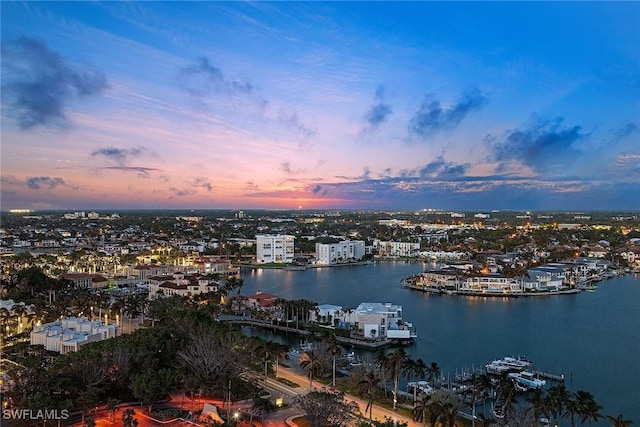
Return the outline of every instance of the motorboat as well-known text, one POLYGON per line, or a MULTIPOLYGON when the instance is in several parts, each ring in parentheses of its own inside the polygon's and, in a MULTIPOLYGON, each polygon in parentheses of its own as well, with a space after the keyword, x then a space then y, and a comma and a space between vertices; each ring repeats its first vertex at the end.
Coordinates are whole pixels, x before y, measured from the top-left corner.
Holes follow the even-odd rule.
POLYGON ((407 385, 407 390, 411 390, 416 389, 421 392, 426 394, 430 394, 434 392, 434 390, 432 386, 426 381, 416 381, 414 382, 408 382, 407 385))
POLYGON ((495 360, 485 365, 487 373, 498 375, 505 373, 519 372, 525 369, 529 366, 533 364, 533 362, 521 356, 516 357, 518 358, 510 357, 504 357, 504 358, 495 360))
POLYGON ((546 383, 546 381, 535 377, 533 373, 529 371, 521 371, 523 372, 509 373, 508 376, 509 378, 513 379, 516 383, 529 389, 541 389, 546 383))

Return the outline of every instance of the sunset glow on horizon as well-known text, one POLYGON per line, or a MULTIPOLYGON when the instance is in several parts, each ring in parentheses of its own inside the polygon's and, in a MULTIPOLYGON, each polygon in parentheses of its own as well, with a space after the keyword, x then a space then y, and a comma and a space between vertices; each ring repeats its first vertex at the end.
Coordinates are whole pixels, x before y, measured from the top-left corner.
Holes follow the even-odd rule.
POLYGON ((420 209, 640 209, 640 33, 640 2, 54 2, 1 2, 2 30, 1 209, 420 209))

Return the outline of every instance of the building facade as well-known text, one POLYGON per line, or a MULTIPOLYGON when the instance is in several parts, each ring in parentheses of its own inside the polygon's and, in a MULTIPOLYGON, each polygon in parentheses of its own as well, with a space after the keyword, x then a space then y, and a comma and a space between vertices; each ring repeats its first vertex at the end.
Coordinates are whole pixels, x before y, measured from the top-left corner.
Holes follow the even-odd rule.
POLYGON ((78 351, 81 346, 89 343, 118 336, 120 332, 118 325, 104 324, 99 321, 91 321, 83 317, 78 318, 74 317, 67 318, 35 327, 30 336, 30 345, 43 345, 46 350, 57 352, 64 354, 74 351, 78 351))
POLYGON ((364 241, 355 241, 347 240, 342 242, 323 244, 325 243, 316 243, 315 248, 316 263, 320 265, 330 265, 348 262, 351 261, 361 261, 365 254, 365 246, 364 241))
POLYGON ((411 323, 403 321, 402 316, 402 306, 397 305, 390 303, 362 303, 353 311, 353 322, 365 338, 376 339, 380 338, 391 339, 412 339, 417 337, 411 323))
POLYGON ((277 235, 266 234, 262 235, 256 235, 256 247, 257 245, 256 258, 258 263, 292 263, 294 259, 294 245, 295 237, 291 235, 277 235))
POLYGON ((211 277, 197 273, 191 274, 186 274, 182 272, 175 272, 171 275, 153 276, 146 279, 145 282, 149 287, 149 299, 155 299, 160 296, 168 296, 173 295, 188 296, 217 291, 220 284, 211 277))
POLYGON ((379 255, 384 256, 406 257, 410 257, 419 255, 420 249, 420 242, 412 242, 390 241, 382 241, 376 238, 373 243, 374 249, 376 249, 379 255))

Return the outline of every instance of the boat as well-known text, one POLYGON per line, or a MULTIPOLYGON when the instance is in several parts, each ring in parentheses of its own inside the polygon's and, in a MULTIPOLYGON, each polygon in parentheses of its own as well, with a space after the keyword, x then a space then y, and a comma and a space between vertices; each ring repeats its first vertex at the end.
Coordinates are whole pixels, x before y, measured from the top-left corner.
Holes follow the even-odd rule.
POLYGON ((491 362, 486 364, 485 367, 487 373, 496 375, 500 375, 504 373, 508 373, 513 371, 513 368, 506 365, 499 360, 495 360, 491 362))
POLYGON ((409 390, 413 391, 415 388, 418 392, 419 391, 428 395, 429 394, 433 393, 435 391, 427 381, 417 381, 413 382, 408 382, 407 384, 407 388, 408 392, 409 390))
POLYGON ((534 363, 522 356, 518 356, 517 358, 511 357, 505 357, 501 359, 498 359, 486 364, 485 367, 486 371, 491 374, 500 375, 504 373, 509 373, 522 371, 534 363))
POLYGON ((535 377, 533 373, 529 371, 523 371, 521 372, 513 373, 509 373, 508 377, 514 380, 518 384, 528 389, 541 389, 546 383, 546 381, 535 377))
POLYGON ((525 358, 520 356, 516 357, 518 358, 509 357, 505 357, 502 359, 502 363, 515 369, 524 369, 529 366, 533 364, 534 363, 525 358))

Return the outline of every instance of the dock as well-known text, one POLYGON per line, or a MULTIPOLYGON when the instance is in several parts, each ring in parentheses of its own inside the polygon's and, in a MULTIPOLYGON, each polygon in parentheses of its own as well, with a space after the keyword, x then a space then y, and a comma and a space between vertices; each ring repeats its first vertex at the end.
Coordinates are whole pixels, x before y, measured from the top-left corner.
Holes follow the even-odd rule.
MULTIPOLYGON (((220 315, 218 321, 267 329, 276 330, 289 333, 293 333, 305 336, 311 336, 312 332, 306 329, 280 325, 273 322, 256 319, 249 317, 229 315, 220 315)), ((403 344, 403 340, 411 342, 410 340, 386 339, 362 339, 347 337, 336 335, 336 338, 339 343, 346 345, 351 345, 357 347, 371 349, 376 349, 383 348, 389 345, 398 343, 403 344)))
POLYGON ((548 379, 560 382, 564 382, 565 378, 564 374, 558 375, 536 370, 532 370, 529 372, 531 372, 536 376, 542 378, 548 379))

